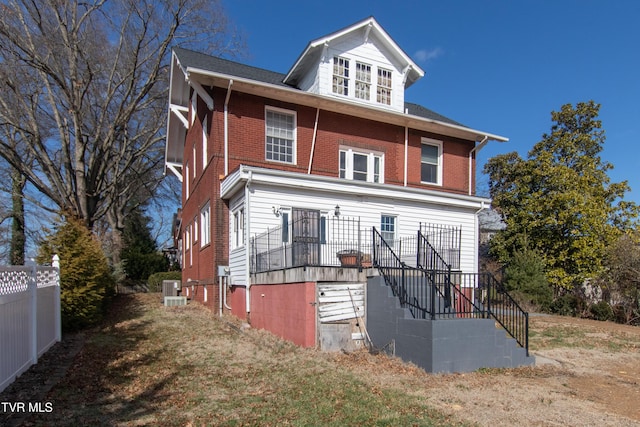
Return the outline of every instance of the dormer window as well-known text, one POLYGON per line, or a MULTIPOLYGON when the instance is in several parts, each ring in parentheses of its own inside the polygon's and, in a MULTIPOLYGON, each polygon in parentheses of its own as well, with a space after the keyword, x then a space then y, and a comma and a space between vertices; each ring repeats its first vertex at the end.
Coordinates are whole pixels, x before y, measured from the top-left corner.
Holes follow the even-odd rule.
POLYGON ((359 99, 370 100, 371 72, 371 65, 364 63, 360 62, 356 62, 355 91, 355 97, 359 99))
POLYGON ((333 72, 333 93, 348 96, 349 76, 349 60, 345 58, 339 57, 334 57, 333 72))
POLYGON ((391 105, 392 76, 392 71, 382 68, 378 68, 377 96, 377 102, 382 104, 391 105))

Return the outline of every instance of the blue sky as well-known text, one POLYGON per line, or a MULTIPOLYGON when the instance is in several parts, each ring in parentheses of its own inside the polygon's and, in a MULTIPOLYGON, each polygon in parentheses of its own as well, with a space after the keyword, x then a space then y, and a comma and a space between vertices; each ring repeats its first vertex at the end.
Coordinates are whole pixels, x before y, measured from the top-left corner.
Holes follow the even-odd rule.
MULTIPOLYGON (((600 115, 607 138, 602 158, 615 166, 609 174, 613 182, 628 180, 632 188, 625 198, 640 204, 640 8, 640 1, 547 0, 529 1, 488 0, 418 1, 357 1, 223 0, 228 18, 242 33, 247 46, 246 55, 238 60, 250 65, 286 73, 310 41, 343 28, 370 16, 374 17, 404 51, 424 69, 426 75, 406 91, 406 100, 420 104, 470 127, 510 138, 509 142, 501 144, 493 142, 481 151, 478 158, 480 170, 487 158, 516 150, 523 157, 551 126, 550 113, 565 104, 591 100, 601 104, 600 115)), ((479 189, 486 188, 487 178, 479 176, 479 189)))

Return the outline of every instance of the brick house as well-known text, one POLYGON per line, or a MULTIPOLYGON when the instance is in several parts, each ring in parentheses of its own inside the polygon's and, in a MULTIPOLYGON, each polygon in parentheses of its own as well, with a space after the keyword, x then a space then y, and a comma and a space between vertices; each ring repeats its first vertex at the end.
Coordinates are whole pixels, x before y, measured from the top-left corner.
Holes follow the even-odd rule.
MULTIPOLYGON (((405 90, 425 75, 422 69, 405 54, 373 18, 369 18, 309 43, 286 75, 184 49, 173 49, 171 67, 165 167, 182 181, 182 208, 174 231, 181 257, 183 294, 222 313, 228 312, 303 346, 327 349, 354 348, 379 339, 402 343, 404 339, 388 337, 389 324, 379 318, 387 303, 375 300, 374 282, 393 289, 393 299, 409 316, 435 319, 445 312, 457 318, 478 299, 478 213, 491 202, 475 195, 475 155, 487 142, 507 142, 507 138, 463 126, 424 107, 403 101, 405 90), (414 269, 402 278, 423 275, 412 284, 396 281, 397 267, 414 269), (433 282, 434 271, 448 270, 447 286, 433 282), (420 297, 429 282, 436 298, 420 297)), ((429 370, 464 370, 463 364, 439 364, 433 354, 427 362, 417 362, 429 370)))

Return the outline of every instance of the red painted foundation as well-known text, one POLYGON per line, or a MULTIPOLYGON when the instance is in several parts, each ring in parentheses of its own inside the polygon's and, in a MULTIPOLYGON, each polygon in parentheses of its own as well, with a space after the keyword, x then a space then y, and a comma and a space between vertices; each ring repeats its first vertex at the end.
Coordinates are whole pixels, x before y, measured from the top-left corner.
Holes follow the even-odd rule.
POLYGON ((300 346, 307 347, 316 347, 316 318, 315 297, 316 287, 314 282, 306 282, 304 283, 254 285, 250 287, 251 298, 250 302, 251 308, 250 318, 252 327, 267 330, 300 346))

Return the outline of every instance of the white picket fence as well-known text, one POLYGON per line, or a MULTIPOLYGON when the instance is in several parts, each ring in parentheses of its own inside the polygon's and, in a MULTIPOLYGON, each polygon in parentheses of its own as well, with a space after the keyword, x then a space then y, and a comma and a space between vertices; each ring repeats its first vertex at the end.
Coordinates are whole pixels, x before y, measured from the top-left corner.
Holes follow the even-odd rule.
POLYGON ((53 258, 52 266, 18 266, 0 267, 0 392, 3 390, 32 365, 37 363, 39 357, 47 351, 52 345, 61 340, 60 276, 59 269, 59 259, 56 254, 53 258))

